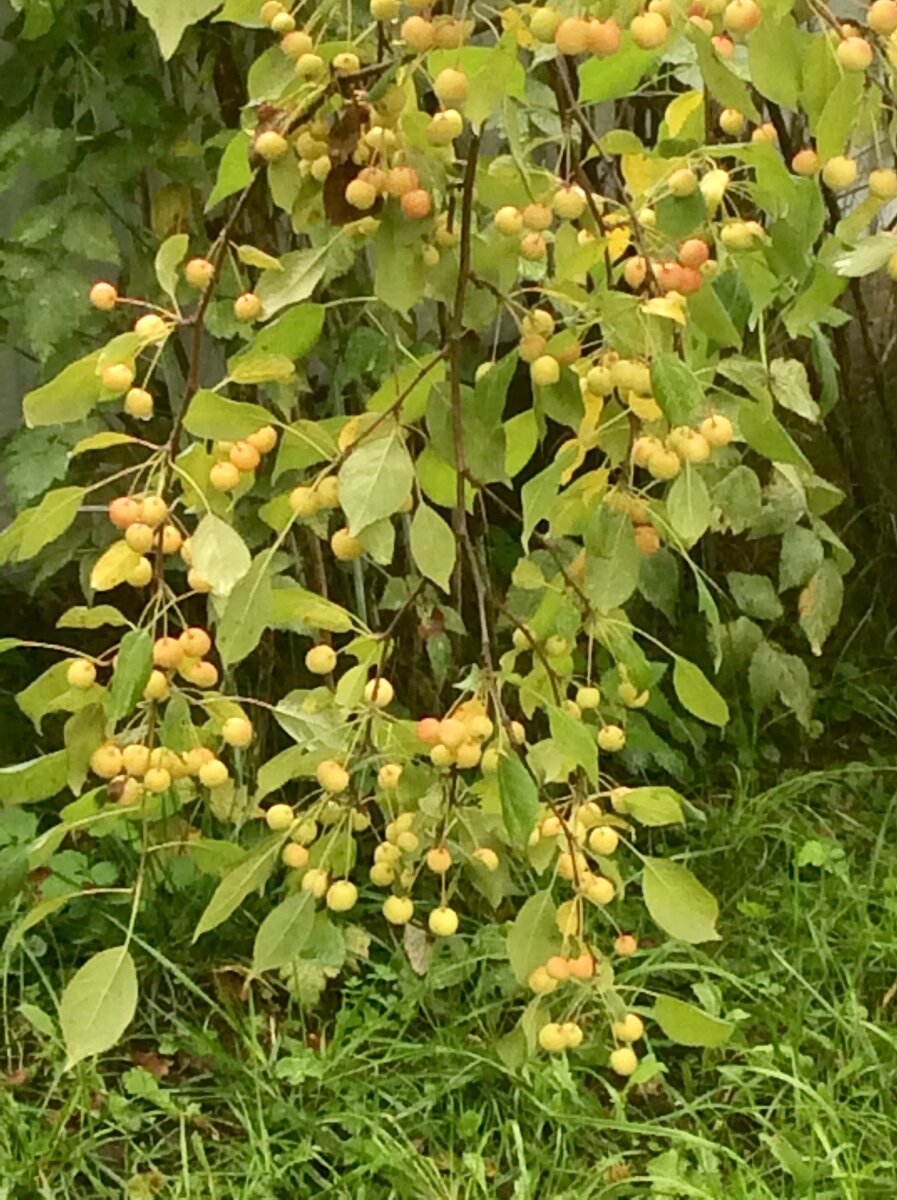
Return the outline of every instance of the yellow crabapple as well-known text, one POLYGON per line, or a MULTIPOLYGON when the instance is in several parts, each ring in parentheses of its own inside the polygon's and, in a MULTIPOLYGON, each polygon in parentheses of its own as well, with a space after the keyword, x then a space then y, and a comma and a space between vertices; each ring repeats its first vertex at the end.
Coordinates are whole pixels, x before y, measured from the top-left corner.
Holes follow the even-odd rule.
POLYGON ((558 981, 549 975, 544 965, 535 968, 528 976, 527 983, 531 990, 537 994, 549 994, 558 988, 558 981))
POLYGON ((612 1030, 614 1037, 620 1042, 631 1043, 641 1040, 644 1035, 644 1022, 637 1014, 629 1012, 620 1020, 613 1023, 612 1030))
POLYGON ((153 528, 143 522, 139 521, 130 525, 125 531, 125 543, 138 554, 145 554, 151 551, 155 543, 155 533, 153 528))
POLYGON ((613 881, 604 876, 592 876, 583 883, 582 890, 587 899, 600 906, 605 906, 613 901, 616 891, 613 881))
POLYGON ((719 121, 720 127, 726 135, 735 136, 741 134, 745 130, 747 121, 744 113, 734 108, 726 108, 721 111, 719 121))
POLYGON ((259 17, 263 24, 270 26, 275 17, 287 11, 281 0, 265 0, 259 10, 259 17))
POLYGON ((195 659, 202 659, 212 650, 212 640, 206 630, 200 627, 193 626, 183 629, 178 638, 185 655, 195 659))
POLYGON ((568 960, 569 971, 570 977, 582 980, 590 978, 594 975, 595 962, 591 954, 587 952, 586 951, 574 958, 568 960))
POLYGON ((245 292, 236 298, 233 307, 235 317, 241 322, 250 323, 258 319, 262 311, 262 304, 260 299, 254 292, 245 292))
POLYGON ((472 853, 472 859, 489 872, 494 872, 499 868, 500 862, 499 857, 495 850, 490 847, 479 847, 472 853))
POLYGON ((569 977, 570 971, 568 959, 562 955, 552 955, 544 965, 545 970, 549 977, 558 981, 564 981, 569 977))
POLYGON ((184 657, 183 646, 178 638, 167 636, 156 639, 153 645, 152 652, 153 666, 168 670, 177 669, 184 657))
POLYGON ((211 748, 203 745, 199 745, 188 748, 181 756, 184 767, 188 775, 197 776, 202 765, 215 759, 215 755, 211 748))
POLYGON ((280 39, 280 49, 284 54, 295 62, 304 56, 312 53, 314 49, 314 41, 306 31, 297 29, 288 32, 280 39))
POLYGON ((161 536, 161 548, 164 555, 171 555, 177 553, 181 548, 183 541, 182 535, 176 526, 171 524, 167 524, 162 527, 161 536))
POLYGON ((151 527, 156 528, 167 520, 169 513, 168 505, 160 495, 150 495, 143 498, 140 504, 140 520, 151 527))
POLYGON ((331 549, 335 557, 341 561, 351 561, 360 557, 364 553, 364 548, 360 540, 349 532, 347 528, 343 527, 334 532, 330 540, 331 549))
POLYGON ((184 270, 184 277, 190 286, 203 291, 211 283, 215 276, 215 265, 206 258, 198 257, 190 260, 186 263, 184 270))
POLYGON ((93 284, 89 293, 90 304, 95 308, 101 311, 110 311, 115 308, 118 298, 117 290, 113 284, 103 281, 93 284))
POLYGON ((760 7, 754 0, 730 0, 723 12, 723 21, 725 26, 729 31, 743 34, 751 31, 759 24, 762 14, 760 7))
POLYGON ((601 696, 599 688, 592 686, 583 686, 578 688, 575 697, 575 701, 578 707, 582 710, 593 710, 598 708, 601 700, 601 696))
POLYGON ((143 698, 148 701, 155 702, 167 699, 170 692, 170 686, 166 676, 161 670, 153 670, 150 674, 149 678, 143 692, 143 698))
POLYGON ((630 22, 629 31, 634 43, 642 49, 654 49, 662 45, 665 41, 669 32, 669 26, 660 13, 654 12, 647 12, 636 15, 630 22))
POLYGON ((66 672, 66 681, 69 686, 78 690, 87 690, 95 683, 97 673, 95 665, 88 659, 73 659, 68 665, 66 672))
POLYGON ((552 208, 559 217, 566 220, 577 220, 581 217, 587 206, 587 197, 585 191, 577 185, 565 185, 558 190, 552 198, 552 208))
POLYGON ((455 107, 463 103, 468 94, 469 82, 467 75, 461 70, 448 67, 440 71, 435 78, 433 84, 433 89, 441 104, 448 107, 455 107))
POLYGON ((358 898, 358 890, 355 884, 345 878, 332 883, 326 892, 326 905, 333 912, 345 912, 354 907, 358 898))
POLYGON ((581 1045, 583 1038, 583 1031, 580 1025, 576 1022, 563 1022, 561 1026, 561 1031, 564 1037, 566 1048, 573 1049, 581 1045))
POLYGON ((831 158, 825 163, 822 169, 822 180, 826 185, 835 190, 841 190, 852 186, 856 181, 858 174, 858 167, 854 160, 845 155, 839 155, 831 158))
POLYGON ((146 341, 157 341, 168 335, 170 327, 164 319, 156 314, 145 314, 135 322, 134 331, 140 338, 146 341))
POLYGON ((302 891, 309 892, 317 899, 323 898, 328 890, 329 882, 329 873, 324 869, 312 867, 308 869, 302 879, 301 886, 302 891))
POLYGON ((282 852, 282 860, 285 866, 292 869, 302 869, 308 865, 309 857, 309 852, 305 847, 293 842, 289 842, 284 848, 282 852))
POLYGON ((403 771, 401 764, 391 763, 386 763, 381 766, 377 778, 378 786, 383 790, 389 791, 398 789, 403 771))
POLYGON ((597 737, 599 748, 607 752, 617 752, 623 749, 626 743, 626 737, 625 730, 617 724, 608 724, 599 729, 597 737))
POLYGON ((211 789, 222 785, 229 779, 229 772, 225 763, 218 759, 211 759, 200 766, 198 777, 203 786, 211 789))
POLYGON ((484 741, 491 737, 494 730, 494 724, 490 718, 484 714, 479 714, 472 717, 468 725, 469 732, 471 737, 478 741, 484 741))
POLYGON ((523 215, 518 208, 511 206, 503 206, 496 211, 494 218, 494 224, 499 233, 505 236, 517 236, 523 231, 523 215))
POLYGON ((519 250, 522 257, 528 261, 537 261, 543 259, 547 256, 547 245, 541 233, 534 231, 530 231, 521 238, 519 250))
POLYGON ((619 834, 612 826, 597 826, 591 830, 588 841, 589 847, 594 853, 604 856, 612 855, 619 846, 619 834))
POLYGON ((143 780, 143 785, 147 791, 153 794, 162 794, 170 789, 172 782, 172 777, 170 772, 167 768, 158 766, 153 766, 146 771, 143 780))
POLYGON ((440 743, 452 750, 457 749, 468 737, 465 725, 456 717, 448 717, 440 721, 438 727, 438 738, 440 743))
POLYGON ((268 808, 265 812, 265 820, 268 828, 274 832, 283 832, 292 826, 294 819, 293 811, 290 805, 283 803, 277 803, 268 808))
POLYGON ((125 363, 111 363, 102 368, 101 375, 102 385, 106 390, 117 393, 127 392, 132 386, 134 379, 134 371, 131 366, 125 363))
POLYGON ((897 171, 889 168, 880 168, 871 171, 868 177, 868 184, 871 196, 883 200, 888 200, 897 197, 897 171))
POLYGON ((108 507, 108 515, 111 522, 117 529, 126 529, 140 518, 140 503, 129 496, 122 496, 111 501, 108 507))
POLYGON ((550 386, 557 383, 560 378, 560 364, 554 356, 548 355, 543 355, 530 364, 530 375, 533 383, 538 386, 550 386))
POLYGON ((672 172, 667 181, 668 187, 673 196, 684 198, 690 196, 697 190, 698 182, 696 175, 690 168, 682 167, 672 172))
POLYGON ((400 204, 403 214, 412 219, 418 220, 426 218, 432 210, 432 196, 426 189, 418 188, 403 194, 400 199, 400 204))
POLYGON ((870 43, 860 36, 847 36, 840 41, 836 50, 836 57, 838 62, 845 71, 853 71, 858 72, 865 71, 871 64, 873 60, 873 49, 870 43))
POLYGON ((437 874, 445 874, 450 868, 452 864, 452 856, 450 850, 445 846, 435 846, 426 854, 426 864, 429 870, 437 874))
POLYGON ((479 744, 472 740, 467 740, 460 745, 454 752, 455 761, 458 767, 462 769, 469 769, 475 767, 480 763, 482 756, 482 752, 479 744))
POLYGON ((325 643, 321 643, 310 648, 305 655, 305 664, 310 673, 317 675, 327 675, 336 667, 337 655, 333 647, 325 643))
POLYGON ((610 1057, 610 1066, 615 1073, 624 1077, 632 1076, 638 1067, 638 1058, 634 1051, 628 1046, 622 1046, 612 1051, 610 1057))
POLYGON ((153 571, 152 565, 147 558, 141 558, 127 573, 125 580, 130 586, 137 588, 142 588, 148 585, 152 579, 153 571))
POLYGON ((324 791, 333 794, 338 794, 343 792, 348 788, 350 780, 349 774, 343 766, 334 760, 326 760, 318 764, 316 771, 317 781, 324 791))
POLYGON ((253 737, 253 726, 249 720, 241 716, 235 716, 226 719, 222 728, 222 735, 226 745, 243 750, 251 744, 253 737))
POLYGON ((371 0, 370 9, 371 15, 374 20, 382 22, 396 20, 400 13, 400 4, 399 0, 371 0))
POLYGON ((651 476, 656 479, 666 481, 674 478, 680 474, 682 461, 675 451, 661 447, 650 454, 646 464, 646 468, 651 476))
POLYGON ((181 669, 181 674, 190 682, 196 686, 205 689, 214 687, 218 684, 219 674, 215 665, 207 660, 201 660, 181 669))
POLYGON ((188 571, 187 576, 187 583, 191 591, 198 593, 209 593, 212 589, 211 583, 202 576, 198 571, 191 567, 188 571))
POLYGON ((392 865, 386 862, 374 862, 369 871, 369 878, 371 883, 378 887, 386 887, 391 885, 395 879, 395 871, 392 865))
POLYGON ((409 830, 402 830, 396 837, 395 843, 398 848, 405 853, 412 853, 419 847, 419 838, 417 834, 409 830))
POLYGON ((122 748, 122 765, 125 772, 132 776, 143 776, 150 765, 150 751, 148 745, 134 742, 122 748))
POLYGON ((298 518, 304 518, 314 515, 322 506, 318 492, 313 488, 299 484, 289 493, 288 502, 291 510, 298 518))
POLYGON ((231 445, 228 453, 230 462, 242 472, 254 471, 258 467, 261 460, 261 453, 249 441, 237 441, 231 445))
POLYGON ((559 1052, 567 1049, 567 1037, 560 1023, 548 1022, 539 1029, 538 1039, 541 1048, 551 1053, 559 1052))
POLYGON ((429 756, 432 763, 438 767, 446 767, 452 765, 455 760, 454 751, 446 745, 439 743, 431 748, 429 756))
POLYGON ((509 737, 513 744, 518 745, 523 745, 526 740, 526 730, 524 726, 520 721, 512 720, 508 728, 509 737))
POLYGON ((615 938, 614 945, 614 949, 617 954, 623 957, 628 957, 637 953, 638 949, 638 942, 634 935, 627 933, 621 933, 615 938))
POLYGON ((386 678, 381 675, 367 681, 364 690, 364 697, 366 702, 378 708, 385 708, 391 703, 394 697, 394 689, 392 683, 386 678))
POLYGON ((588 49, 588 25, 584 19, 577 17, 566 17, 560 22, 555 31, 554 38, 555 45, 560 54, 576 56, 585 53, 588 49))
POLYGON ((122 769, 122 753, 114 743, 108 742, 98 747, 91 756, 89 765, 93 773, 103 779, 111 779, 120 774, 122 769))
POLYGON ((154 407, 153 396, 145 389, 137 387, 131 387, 126 394, 124 404, 124 410, 128 415, 138 419, 147 420, 153 415, 154 407))
POLYGON ((561 14, 551 6, 537 7, 530 13, 530 30, 535 39, 543 43, 550 43, 554 41, 556 32, 563 18, 561 14))
POLYGON ((451 907, 441 906, 430 912, 428 919, 428 926, 433 936, 444 937, 452 936, 457 932, 459 921, 458 915, 451 907))
POLYGON ((410 897, 391 895, 385 899, 382 909, 383 914, 387 921, 395 925, 406 925, 411 919, 414 912, 414 905, 410 897))
POLYGON ((209 483, 215 490, 225 492, 233 490, 240 482, 241 474, 239 469, 230 460, 224 460, 213 464, 209 472, 209 483))
POLYGON ((499 750, 495 747, 489 747, 483 753, 481 760, 481 768, 484 774, 494 774, 498 769, 501 756, 499 750))

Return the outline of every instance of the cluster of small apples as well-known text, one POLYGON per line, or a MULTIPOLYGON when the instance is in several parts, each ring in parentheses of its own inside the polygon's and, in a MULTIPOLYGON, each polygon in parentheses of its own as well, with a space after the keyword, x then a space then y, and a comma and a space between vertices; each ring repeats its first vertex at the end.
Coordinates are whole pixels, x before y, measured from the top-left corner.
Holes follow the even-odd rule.
MULTIPOLYGON (((305 520, 316 517, 320 513, 339 509, 339 484, 336 475, 326 475, 316 480, 310 485, 297 485, 289 494, 288 503, 296 519, 305 520)), ((362 541, 356 536, 352 534, 347 526, 342 525, 329 535, 329 544, 334 557, 339 561, 352 561, 362 556, 364 549, 362 541)))
POLYGON ((675 478, 680 472, 684 464, 695 464, 707 461, 714 448, 727 446, 735 434, 730 418, 718 413, 713 413, 704 419, 698 429, 688 426, 676 426, 662 439, 653 435, 642 435, 633 442, 631 456, 635 465, 644 468, 654 479, 667 481, 675 478))
MULTIPOLYGON (((653 555, 661 548, 661 536, 651 519, 650 507, 647 498, 620 486, 614 486, 607 491, 602 498, 602 502, 613 511, 626 516, 631 520, 638 550, 643 555, 653 555)), ((585 556, 583 551, 581 563, 575 560, 584 577, 585 556)), ((628 693, 620 695, 625 704, 628 693)))
MULTIPOLYGON (((110 521, 116 529, 123 531, 125 545, 138 556, 125 577, 125 582, 138 589, 147 586, 153 578, 153 565, 149 555, 159 550, 165 556, 177 554, 189 565, 190 557, 189 540, 172 520, 168 505, 162 496, 155 492, 141 497, 128 495, 115 498, 107 507, 110 521)), ((194 590, 207 591, 209 586, 194 573, 194 580, 190 583, 194 590)))
MULTIPOLYGON (((418 739, 427 750, 431 762, 437 767, 456 767, 460 769, 470 769, 480 766, 485 773, 491 773, 498 769, 500 750, 496 744, 484 749, 484 744, 493 737, 495 726, 482 701, 475 697, 457 705, 444 717, 427 716, 418 721, 416 731, 418 739)), ((523 745, 526 731, 520 722, 512 721, 508 729, 508 737, 514 744, 523 745)))
MULTIPOLYGON (((503 237, 519 239, 519 252, 521 257, 528 261, 538 261, 547 258, 548 244, 545 235, 552 228, 555 218, 573 222, 580 220, 589 208, 589 197, 583 188, 573 182, 558 185, 555 191, 543 201, 533 201, 521 208, 509 204, 498 208, 493 217, 495 228, 503 237)), ((591 196, 592 204, 600 214, 604 204, 603 197, 591 196)), ((589 241, 593 236, 588 230, 580 230, 580 241, 589 241)))
MULTIPOLYGON (((533 8, 529 21, 529 31, 536 41, 554 45, 561 54, 575 56, 589 54, 601 57, 613 55, 621 46, 622 34, 619 25, 613 19, 602 21, 590 15, 566 15, 549 6, 533 8)), ((732 57, 734 47, 730 34, 747 34, 756 27, 761 18, 761 10, 754 0, 709 0, 706 4, 698 0, 687 7, 688 20, 707 33, 721 57, 732 57)), ((664 46, 670 34, 675 6, 672 0, 650 0, 646 8, 632 17, 627 28, 633 42, 642 49, 655 50, 664 46)))
POLYGON ((698 237, 691 237, 682 242, 677 250, 675 259, 664 258, 657 261, 651 261, 638 254, 628 257, 623 265, 623 278, 632 289, 637 291, 642 288, 650 272, 663 292, 673 291, 686 296, 698 291, 707 278, 715 274, 718 265, 710 258, 710 249, 705 240, 698 237))
MULTIPOLYGON (((226 762, 210 746, 199 743, 181 753, 165 746, 152 746, 141 740, 119 740, 110 739, 101 744, 90 757, 90 770, 100 779, 109 781, 109 792, 121 803, 138 804, 145 794, 158 795, 166 793, 176 781, 192 777, 209 790, 220 787, 231 778, 226 762)), ((243 716, 233 716, 224 720, 221 731, 222 748, 244 749, 251 744, 254 734, 251 722, 243 716)), ((168 680, 165 674, 154 672, 161 675, 167 695, 168 680)), ((150 691, 159 692, 163 686, 157 683, 150 691)), ((206 637, 203 630, 189 630, 184 633, 199 633, 206 637)))
POLYGON ((278 437, 276 429, 266 424, 238 441, 219 441, 215 443, 215 452, 219 456, 210 468, 209 475, 209 484, 216 490, 229 493, 238 486, 245 475, 252 475, 259 467, 263 458, 277 447, 278 437))
MULTIPOLYGON (((97 370, 104 389, 111 394, 124 396, 123 407, 126 414, 140 420, 150 420, 154 411, 154 399, 145 386, 135 386, 136 374, 133 359, 114 361, 102 361, 97 370)), ((137 351, 166 339, 175 327, 176 322, 156 313, 147 313, 137 319, 134 325, 134 332, 142 341, 137 351)), ((115 285, 106 281, 100 281, 93 284, 89 292, 89 301, 96 310, 107 312, 114 310, 121 300, 115 285)))

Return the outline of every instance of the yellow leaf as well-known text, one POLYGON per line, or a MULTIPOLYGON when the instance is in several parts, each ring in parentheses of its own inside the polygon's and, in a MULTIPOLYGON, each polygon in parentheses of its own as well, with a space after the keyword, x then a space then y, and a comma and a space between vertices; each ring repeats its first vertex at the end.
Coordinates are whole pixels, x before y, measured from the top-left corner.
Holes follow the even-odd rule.
POLYGON ((692 114, 701 108, 704 102, 704 93, 700 91, 691 91, 682 94, 677 97, 667 106, 665 114, 665 121, 671 137, 677 137, 692 114))
POLYGON ((630 243, 630 230, 628 226, 621 226, 610 231, 607 238, 608 252, 612 262, 616 262, 624 254, 630 243))
POLYGON ((662 159, 652 159, 643 154, 625 154, 620 157, 620 164, 626 184, 633 196, 640 196, 656 185, 666 175, 670 173, 670 160, 662 159))
POLYGON ((661 317, 675 321, 684 326, 687 320, 685 299, 679 293, 671 292, 661 298, 653 298, 641 304, 641 311, 646 314, 661 317))
POLYGON ((662 420, 663 413, 653 396, 642 396, 635 392, 630 392, 627 399, 627 403, 632 412, 642 420, 650 422, 662 420))
POLYGON ((575 472, 582 464, 585 458, 586 449, 578 439, 574 438, 563 443, 558 452, 558 458, 571 451, 575 451, 575 456, 570 464, 562 473, 560 479, 561 485, 566 485, 570 480, 575 472))
POLYGON ((91 572, 90 581, 91 587, 97 591, 109 590, 121 584, 140 561, 141 556, 131 549, 123 539, 111 545, 94 565, 91 572))
POLYGON ((585 413, 579 425, 578 436, 580 440, 586 440, 596 431, 604 409, 604 398, 585 394, 584 400, 585 413))

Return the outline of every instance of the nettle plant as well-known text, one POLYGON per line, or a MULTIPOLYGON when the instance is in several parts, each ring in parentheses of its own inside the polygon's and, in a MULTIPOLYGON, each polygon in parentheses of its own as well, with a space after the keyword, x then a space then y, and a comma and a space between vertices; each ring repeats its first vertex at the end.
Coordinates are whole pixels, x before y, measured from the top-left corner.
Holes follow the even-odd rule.
MULTIPOLYGON (((28 427, 103 420, 71 453, 75 482, 20 513, 0 539, 5 561, 25 563, 83 518, 91 525, 81 573, 87 603, 67 610, 58 628, 108 640, 99 651, 23 642, 58 659, 17 698, 32 719, 66 713, 61 747, 0 773, 3 800, 16 805, 74 793, 27 851, 16 887, 71 839, 117 838, 135 866, 127 937, 85 962, 62 994, 60 1020, 71 1063, 109 1047, 126 1031, 139 994, 130 944, 173 856, 216 880, 194 934, 201 939, 265 890, 248 980, 272 972, 306 1004, 366 955, 370 931, 400 930, 417 970, 432 952, 462 962, 472 939, 485 956, 507 960, 508 1005, 523 1013, 502 1045, 507 1060, 584 1045, 622 1077, 645 1081, 661 1066, 636 1052, 649 1015, 673 1041, 717 1046, 732 1028, 714 1014, 614 975, 639 948, 635 890, 656 927, 687 944, 716 940, 717 902, 682 862, 656 854, 654 827, 682 825, 688 803, 642 770, 693 754, 730 718, 726 701, 708 677, 728 655, 758 711, 780 700, 810 725, 810 681, 793 628, 773 642, 765 626, 787 613, 817 654, 837 620, 849 554, 824 518, 841 494, 815 472, 789 425, 807 429, 837 397, 837 368, 824 329, 848 319, 833 305, 850 275, 883 266, 882 238, 864 234, 897 187, 891 168, 875 167, 860 202, 853 146, 874 142, 897 24, 894 0, 873 3, 869 37, 816 4, 792 14, 788 3, 650 1, 647 9, 477 5, 458 14, 380 0, 348 30, 336 10, 227 2, 220 18, 269 27, 272 43, 250 69, 243 126, 225 148, 211 198, 212 245, 178 232, 158 248, 156 296, 125 297, 112 282, 94 283, 89 300, 124 330, 24 398, 28 427)), ((188 23, 218 5, 166 6, 139 2, 169 57, 188 23)), ((29 893, 8 947, 72 898, 29 893)))

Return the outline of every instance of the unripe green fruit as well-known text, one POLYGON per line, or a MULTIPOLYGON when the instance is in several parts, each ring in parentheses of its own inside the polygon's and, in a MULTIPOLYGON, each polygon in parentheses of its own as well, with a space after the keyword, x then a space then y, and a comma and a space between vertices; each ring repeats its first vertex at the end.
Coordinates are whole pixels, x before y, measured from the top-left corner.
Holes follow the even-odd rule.
POLYGON ((294 821, 294 814, 290 805, 283 803, 278 803, 267 809, 265 813, 265 820, 268 828, 274 832, 282 832, 290 828, 294 821))
POLYGON ((333 912, 345 912, 354 907, 358 898, 358 890, 355 884, 348 880, 339 880, 331 884, 326 894, 326 905, 333 912))
POLYGON ((562 20, 561 14, 555 9, 548 7, 544 7, 535 9, 530 18, 530 30, 536 40, 545 43, 554 43, 556 32, 562 20))
POLYGON ((597 738, 600 749, 609 752, 617 752, 623 749, 626 743, 626 736, 623 728, 615 724, 609 724, 602 727, 598 732, 597 738))
POLYGON ((499 868, 500 862, 498 854, 491 847, 480 847, 473 852, 472 858, 489 872, 494 872, 499 868))
POLYGON ((592 686, 586 686, 578 688, 575 698, 576 703, 581 710, 593 710, 598 708, 601 698, 599 688, 592 686))
POLYGON ((310 648, 305 656, 305 666, 313 675, 326 675, 333 671, 337 662, 337 655, 332 646, 325 644, 320 644, 310 648))
POLYGON ((281 34, 288 34, 295 30, 295 19, 287 12, 283 12, 276 15, 270 23, 270 27, 274 33, 281 34))
POLYGON ((430 912, 427 925, 434 936, 445 937, 452 936, 457 932, 459 921, 457 913, 449 907, 441 907, 430 912))
POLYGON ((326 870, 319 868, 309 868, 303 877, 300 890, 311 893, 317 899, 322 899, 328 890, 329 876, 326 870))
POLYGON ((355 74, 360 68, 360 61, 357 55, 351 52, 343 52, 334 56, 331 64, 335 72, 340 75, 355 74))
POLYGON ((671 194, 680 198, 684 198, 694 194, 698 185, 697 177, 690 168, 679 168, 672 173, 667 182, 671 194))
POLYGON ((371 0, 370 11, 374 20, 383 22, 395 20, 399 16, 400 10, 400 5, 399 0, 371 0))
POLYGON ((530 373, 533 384, 540 386, 550 386, 557 383, 560 378, 560 365, 555 357, 549 355, 542 355, 530 365, 530 373))
POLYGON ((483 752, 481 760, 481 768, 484 774, 492 774, 497 771, 500 761, 500 753, 496 747, 489 747, 483 752))
POLYGON ((266 161, 275 161, 283 156, 288 151, 288 144, 285 138, 279 133, 273 130, 268 130, 258 135, 253 146, 257 154, 266 161))
POLYGON ((296 61, 296 74, 301 78, 312 79, 318 77, 325 71, 326 67, 323 58, 317 54, 311 53, 304 53, 296 61))
POLYGON ((405 925, 411 920, 414 910, 413 901, 408 897, 393 896, 388 897, 384 902, 382 911, 384 916, 392 925, 405 925))

